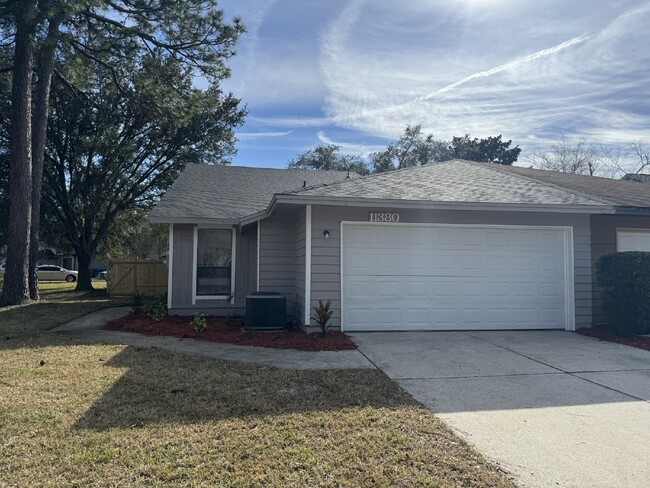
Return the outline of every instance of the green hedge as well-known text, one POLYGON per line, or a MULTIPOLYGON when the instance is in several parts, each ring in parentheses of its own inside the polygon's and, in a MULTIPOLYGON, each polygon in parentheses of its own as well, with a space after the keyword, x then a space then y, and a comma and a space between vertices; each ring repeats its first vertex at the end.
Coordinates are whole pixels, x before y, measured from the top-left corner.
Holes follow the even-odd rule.
POLYGON ((646 334, 650 332, 650 252, 638 252, 634 251, 612 254, 601 257, 597 263, 597 273, 598 283, 603 290, 603 308, 607 316, 608 328, 618 335, 646 334))

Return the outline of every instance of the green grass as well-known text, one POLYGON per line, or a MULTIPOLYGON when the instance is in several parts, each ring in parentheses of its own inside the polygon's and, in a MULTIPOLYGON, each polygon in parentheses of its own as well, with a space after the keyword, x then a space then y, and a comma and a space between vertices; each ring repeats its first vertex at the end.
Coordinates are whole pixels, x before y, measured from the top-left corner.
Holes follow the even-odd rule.
POLYGON ((48 332, 54 325, 112 302, 97 292, 79 295, 58 284, 43 291, 44 302, 0 311, 0 425, 0 486, 352 486, 439 486, 512 487, 511 481, 452 433, 449 428, 378 371, 292 371, 188 356, 160 350, 88 343, 48 332))
POLYGON ((74 292, 75 283, 46 282, 40 284, 39 289, 41 300, 27 305, 0 308, 0 348, 3 342, 12 339, 37 339, 41 333, 63 324, 73 319, 103 308, 127 303, 127 301, 117 302, 106 297, 106 282, 93 282, 95 290, 84 292, 74 292))

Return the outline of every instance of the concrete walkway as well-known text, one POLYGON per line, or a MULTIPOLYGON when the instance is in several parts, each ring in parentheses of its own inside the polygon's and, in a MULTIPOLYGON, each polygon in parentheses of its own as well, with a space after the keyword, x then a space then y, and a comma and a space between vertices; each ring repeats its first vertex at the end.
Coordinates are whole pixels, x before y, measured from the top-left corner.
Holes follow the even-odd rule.
POLYGON ((358 351, 309 352, 287 349, 277 349, 226 344, 164 336, 150 336, 128 332, 106 330, 102 329, 106 322, 127 315, 132 310, 128 307, 118 307, 97 311, 58 327, 53 331, 104 343, 129 345, 138 347, 166 349, 173 352, 189 354, 211 358, 243 362, 288 369, 372 369, 375 367, 358 351))
POLYGON ((562 331, 508 331, 500 332, 365 333, 352 336, 362 352, 389 376, 453 427, 467 440, 514 475, 519 485, 527 487, 621 487, 647 488, 650 483, 650 352, 562 331))

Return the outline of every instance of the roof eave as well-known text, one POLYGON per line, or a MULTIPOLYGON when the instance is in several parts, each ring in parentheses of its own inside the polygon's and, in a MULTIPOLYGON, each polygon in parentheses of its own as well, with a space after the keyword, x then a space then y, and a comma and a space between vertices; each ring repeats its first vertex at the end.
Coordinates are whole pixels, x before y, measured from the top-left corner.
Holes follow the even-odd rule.
POLYGON ((242 218, 240 221, 241 226, 247 225, 266 218, 270 216, 278 202, 277 197, 279 195, 274 195, 267 209, 263 210, 242 218))
POLYGON ((643 216, 650 215, 650 207, 642 207, 620 206, 615 206, 614 213, 618 215, 641 215, 643 216))
POLYGON ((230 218, 227 219, 223 218, 208 218, 202 217, 198 218, 194 217, 177 217, 155 216, 148 215, 149 222, 155 224, 192 224, 237 225, 240 223, 240 219, 230 218))

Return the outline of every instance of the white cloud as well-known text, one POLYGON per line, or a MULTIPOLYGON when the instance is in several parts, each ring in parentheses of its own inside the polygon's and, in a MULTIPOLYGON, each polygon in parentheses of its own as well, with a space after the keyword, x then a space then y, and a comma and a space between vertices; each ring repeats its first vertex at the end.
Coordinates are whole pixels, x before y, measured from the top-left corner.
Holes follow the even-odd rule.
POLYGON ((638 139, 649 139, 650 115, 650 1, 630 0, 541 0, 533 2, 514 0, 415 0, 330 0, 326 2, 306 2, 302 0, 223 0, 228 16, 239 13, 249 29, 233 62, 233 81, 224 84, 248 105, 246 146, 259 148, 265 144, 293 148, 318 143, 333 143, 361 156, 381 148, 372 144, 378 137, 397 138, 408 124, 421 124, 425 130, 443 139, 469 132, 478 137, 501 133, 523 147, 555 142, 563 131, 570 137, 585 137, 597 144, 619 144, 638 139))
POLYGON ((342 152, 363 157, 366 157, 375 152, 378 152, 386 149, 386 145, 366 144, 362 144, 346 142, 336 141, 327 136, 324 131, 319 131, 317 134, 319 141, 328 145, 335 145, 341 147, 342 152))
POLYGON ((570 6, 576 14, 584 9, 583 2, 547 2, 543 7, 518 3, 505 6, 497 2, 479 11, 457 12, 420 5, 411 13, 408 4, 357 0, 349 4, 322 38, 321 62, 328 88, 325 110, 338 126, 373 134, 397 137, 407 124, 419 124, 440 138, 469 132, 480 137, 501 133, 524 144, 532 138, 544 140, 561 131, 592 137, 602 137, 605 142, 636 139, 650 124, 650 50, 650 32, 646 27, 650 19, 648 4, 636 9, 633 1, 614 5, 603 2, 591 8, 592 16, 556 17, 553 23, 548 16, 555 12, 567 15, 570 6))
POLYGON ((247 120, 262 125, 272 127, 289 127, 293 128, 308 127, 316 127, 329 125, 334 121, 330 118, 326 117, 271 117, 249 116, 247 120))
POLYGON ((241 132, 236 134, 237 138, 242 139, 251 139, 269 137, 278 137, 287 136, 293 132, 289 130, 284 132, 274 132, 270 131, 266 132, 251 132, 243 133, 241 132))

